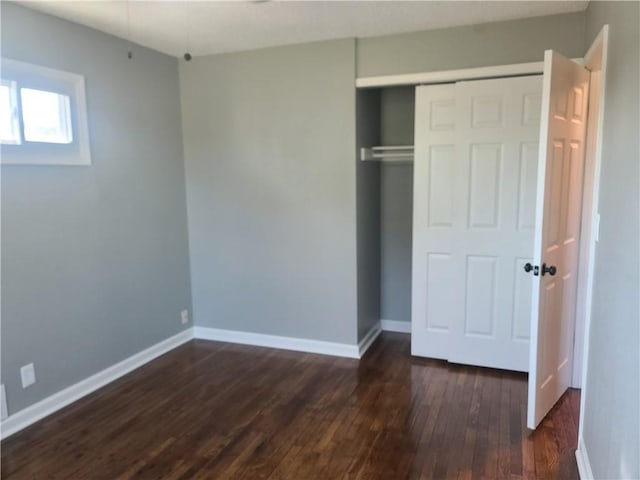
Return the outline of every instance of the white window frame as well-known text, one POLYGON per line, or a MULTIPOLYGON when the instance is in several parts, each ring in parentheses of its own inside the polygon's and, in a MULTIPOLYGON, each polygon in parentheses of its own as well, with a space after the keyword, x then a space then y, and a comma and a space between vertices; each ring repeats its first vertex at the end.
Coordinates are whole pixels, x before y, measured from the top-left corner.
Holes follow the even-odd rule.
POLYGON ((91 160, 84 77, 83 75, 58 70, 44 67, 11 59, 2 58, 2 67, 1 76, 3 83, 15 81, 18 89, 17 95, 20 96, 19 88, 29 88, 53 92, 68 96, 70 100, 70 107, 72 131, 72 143, 29 142, 24 139, 24 132, 20 131, 21 144, 13 144, 5 143, 0 146, 1 150, 0 163, 4 165, 59 165, 76 166, 91 165, 91 160))
MULTIPOLYGON (((19 144, 21 141, 21 133, 17 113, 15 110, 11 112, 11 129, 13 134, 17 137, 17 141, 3 141, 3 143, 8 145, 15 144, 19 144)), ((10 100, 10 106, 16 109, 18 104, 17 95, 17 89, 14 81, 8 80, 3 79, 5 78, 0 78, 0 84, 4 87, 9 88, 10 100)))

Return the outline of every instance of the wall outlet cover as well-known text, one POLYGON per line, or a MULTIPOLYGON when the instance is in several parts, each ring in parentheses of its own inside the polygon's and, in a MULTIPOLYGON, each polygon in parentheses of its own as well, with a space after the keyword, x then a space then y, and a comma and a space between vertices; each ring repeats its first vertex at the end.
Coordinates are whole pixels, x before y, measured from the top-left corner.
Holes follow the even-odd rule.
POLYGON ((34 365, 35 364, 31 363, 22 367, 21 367, 20 371, 22 383, 22 387, 25 388, 35 383, 36 382, 34 365))
POLYGON ((185 309, 181 311, 181 323, 183 324, 187 324, 189 321, 189 311, 185 309))

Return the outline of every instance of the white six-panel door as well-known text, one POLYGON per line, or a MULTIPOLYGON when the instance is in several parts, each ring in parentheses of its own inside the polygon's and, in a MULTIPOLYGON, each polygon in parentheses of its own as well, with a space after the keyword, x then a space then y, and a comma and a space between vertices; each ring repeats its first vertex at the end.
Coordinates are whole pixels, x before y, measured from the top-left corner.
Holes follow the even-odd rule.
POLYGON ((524 371, 528 371, 531 297, 531 277, 523 274, 523 264, 530 262, 533 249, 541 92, 541 76, 464 82, 449 85, 417 87, 415 140, 412 284, 412 354, 447 359, 454 362, 524 371))
POLYGON ((535 428, 569 386, 571 382, 580 237, 584 160, 590 74, 585 68, 552 51, 545 51, 544 80, 540 137, 541 148, 538 173, 539 183, 536 206, 536 227, 534 253, 535 265, 539 267, 539 275, 534 277, 531 328, 531 365, 529 377, 528 428, 535 428))
POLYGON ((416 88, 415 115, 412 268, 412 354, 434 358, 447 359, 450 351, 451 327, 451 317, 459 314, 459 292, 454 288, 457 272, 455 267, 454 248, 454 191, 456 183, 455 110, 455 84, 430 86, 420 86, 416 88))

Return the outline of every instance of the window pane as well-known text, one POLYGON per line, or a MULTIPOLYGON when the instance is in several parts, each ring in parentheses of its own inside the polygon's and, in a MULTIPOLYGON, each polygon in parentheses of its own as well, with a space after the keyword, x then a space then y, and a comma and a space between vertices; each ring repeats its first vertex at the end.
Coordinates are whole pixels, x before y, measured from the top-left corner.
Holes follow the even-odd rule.
POLYGON ((3 81, 0 85, 0 142, 10 144, 20 144, 20 139, 19 130, 17 122, 17 116, 15 96, 15 82, 3 81))
POLYGON ((25 140, 32 142, 63 143, 67 144, 73 141, 71 128, 70 113, 70 100, 68 96, 46 91, 24 88, 20 88, 25 140))

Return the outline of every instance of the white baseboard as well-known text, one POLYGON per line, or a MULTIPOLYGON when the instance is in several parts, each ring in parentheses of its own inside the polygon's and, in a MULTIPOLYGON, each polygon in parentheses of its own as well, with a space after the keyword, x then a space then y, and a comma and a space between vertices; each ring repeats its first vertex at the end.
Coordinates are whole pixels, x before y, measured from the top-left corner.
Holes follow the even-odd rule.
POLYGON ((196 326, 194 329, 194 338, 201 339, 219 341, 265 347, 297 351, 309 353, 314 353, 360 359, 359 346, 355 345, 281 336, 247 332, 196 326))
POLYGON ((393 320, 389 320, 381 319, 380 321, 381 327, 383 331, 388 331, 402 333, 411 333, 411 322, 393 320))
POLYGON ((589 457, 582 437, 579 437, 578 442, 578 448, 575 453, 576 457, 579 474, 581 480, 591 480, 594 478, 590 463, 589 457))
POLYGON ((359 358, 361 358, 381 333, 382 331, 381 327, 380 322, 377 322, 369 331, 365 336, 359 343, 358 346, 359 358))
POLYGON ((4 439, 25 428, 39 420, 55 412, 147 363, 161 355, 185 343, 193 338, 193 330, 190 328, 158 343, 140 352, 77 383, 9 416, 0 423, 0 438, 4 439))
POLYGON ((371 345, 383 330, 378 322, 357 345, 288 337, 195 326, 158 343, 136 354, 32 405, 8 416, 0 422, 0 439, 5 439, 21 430, 121 377, 193 338, 211 340, 313 353, 359 359, 371 345))

